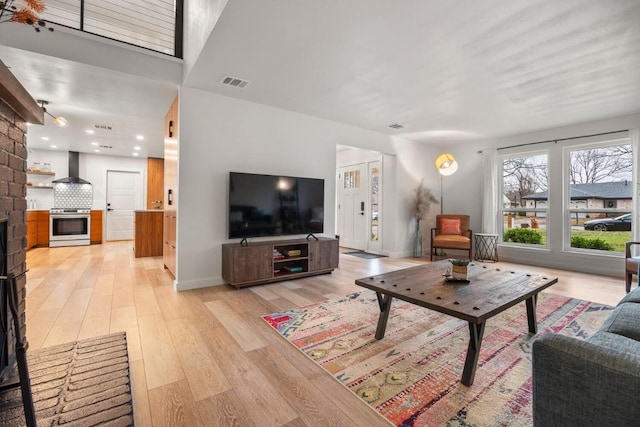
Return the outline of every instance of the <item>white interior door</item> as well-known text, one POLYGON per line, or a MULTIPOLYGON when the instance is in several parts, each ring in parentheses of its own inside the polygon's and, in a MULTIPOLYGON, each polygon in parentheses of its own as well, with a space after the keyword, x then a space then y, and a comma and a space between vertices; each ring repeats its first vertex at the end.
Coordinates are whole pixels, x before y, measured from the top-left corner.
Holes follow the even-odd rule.
POLYGON ((106 226, 106 241, 119 240, 131 240, 134 236, 134 210, 138 208, 142 197, 140 172, 133 172, 107 171, 107 184, 106 199, 107 203, 106 226))
POLYGON ((363 163, 340 168, 339 177, 338 221, 340 241, 340 245, 346 247, 361 250, 365 250, 365 235, 367 227, 366 214, 366 169, 363 163))

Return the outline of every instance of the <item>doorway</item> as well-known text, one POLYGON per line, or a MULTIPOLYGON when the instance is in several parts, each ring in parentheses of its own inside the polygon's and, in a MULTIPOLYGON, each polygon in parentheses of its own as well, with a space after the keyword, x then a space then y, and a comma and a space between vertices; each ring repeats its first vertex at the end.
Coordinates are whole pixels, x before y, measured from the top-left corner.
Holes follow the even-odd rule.
POLYGON ((395 162, 394 156, 386 155, 380 152, 353 147, 337 145, 336 152, 336 232, 340 237, 340 246, 381 255, 385 253, 384 239, 385 229, 385 204, 383 200, 392 194, 383 194, 385 178, 385 171, 390 172, 392 179, 395 162))
POLYGON ((134 210, 140 208, 142 197, 142 180, 139 172, 107 171, 106 210, 106 241, 121 240, 132 240, 134 237, 134 210))
POLYGON ((337 181, 338 185, 338 202, 337 204, 338 230, 340 237, 340 245, 345 247, 365 251, 366 213, 366 172, 365 163, 346 166, 339 168, 337 181))

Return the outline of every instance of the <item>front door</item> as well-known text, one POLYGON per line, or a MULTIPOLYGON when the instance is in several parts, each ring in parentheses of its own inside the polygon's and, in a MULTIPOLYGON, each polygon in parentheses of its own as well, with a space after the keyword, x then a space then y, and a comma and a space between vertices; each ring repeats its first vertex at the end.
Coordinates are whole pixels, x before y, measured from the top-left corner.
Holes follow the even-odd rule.
POLYGON ((106 200, 107 204, 106 225, 106 241, 121 240, 131 240, 134 236, 134 210, 138 208, 141 198, 141 181, 139 172, 131 172, 107 171, 107 187, 106 200))
POLYGON ((338 227, 340 239, 340 245, 346 247, 358 250, 365 250, 365 234, 367 227, 366 214, 366 183, 365 174, 366 170, 364 164, 358 164, 340 168, 338 176, 339 193, 338 208, 338 227))

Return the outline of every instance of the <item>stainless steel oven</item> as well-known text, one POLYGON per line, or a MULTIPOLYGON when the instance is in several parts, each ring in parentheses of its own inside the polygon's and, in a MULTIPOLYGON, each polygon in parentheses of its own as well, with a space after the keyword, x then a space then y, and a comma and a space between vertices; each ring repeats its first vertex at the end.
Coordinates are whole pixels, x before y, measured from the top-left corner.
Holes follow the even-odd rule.
POLYGON ((50 210, 50 230, 49 247, 88 245, 90 244, 90 209, 57 209, 55 208, 50 210))

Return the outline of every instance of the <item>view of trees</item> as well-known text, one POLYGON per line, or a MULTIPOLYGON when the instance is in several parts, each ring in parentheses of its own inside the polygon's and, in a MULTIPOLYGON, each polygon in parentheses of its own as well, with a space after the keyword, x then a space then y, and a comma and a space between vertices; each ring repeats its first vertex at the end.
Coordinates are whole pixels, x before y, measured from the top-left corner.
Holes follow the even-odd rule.
POLYGON ((504 195, 516 206, 521 206, 521 201, 522 197, 538 192, 547 190, 547 155, 537 155, 539 156, 512 158, 504 159, 503 164, 503 184, 504 195))
MULTIPOLYGON (((632 176, 632 148, 630 144, 619 145, 572 151, 569 169, 570 184, 581 184, 631 180, 632 176)), ((504 195, 516 206, 522 206, 521 201, 522 197, 538 192, 546 191, 548 187, 547 162, 547 155, 533 156, 503 159, 503 175, 504 195)))
POLYGON ((579 184, 631 180, 633 163, 632 158, 632 149, 631 145, 619 145, 609 147, 575 151, 571 152, 571 160, 569 172, 571 184, 579 184))

